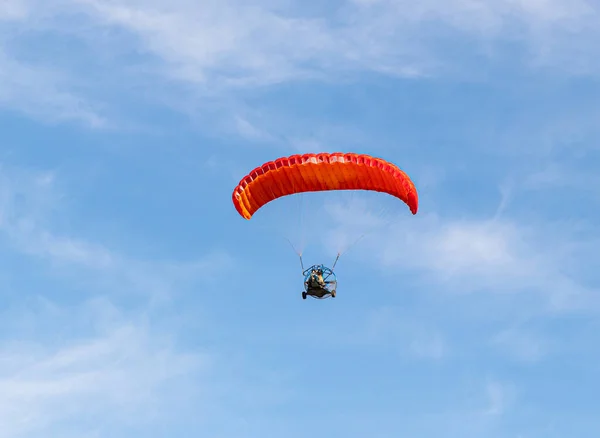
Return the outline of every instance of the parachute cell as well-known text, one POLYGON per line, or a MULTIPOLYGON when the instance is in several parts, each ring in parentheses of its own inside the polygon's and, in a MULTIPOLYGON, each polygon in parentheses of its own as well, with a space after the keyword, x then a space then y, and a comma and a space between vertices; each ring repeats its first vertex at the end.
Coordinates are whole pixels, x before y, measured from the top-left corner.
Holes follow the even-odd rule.
POLYGON ((278 198, 296 193, 335 190, 364 190, 382 192, 396 197, 406 203, 414 215, 418 211, 418 195, 414 184, 406 174, 395 165, 382 159, 363 154, 347 153, 320 153, 314 154, 293 155, 270 161, 255 169, 243 178, 233 192, 232 199, 236 209, 242 217, 249 219, 264 205, 278 198))

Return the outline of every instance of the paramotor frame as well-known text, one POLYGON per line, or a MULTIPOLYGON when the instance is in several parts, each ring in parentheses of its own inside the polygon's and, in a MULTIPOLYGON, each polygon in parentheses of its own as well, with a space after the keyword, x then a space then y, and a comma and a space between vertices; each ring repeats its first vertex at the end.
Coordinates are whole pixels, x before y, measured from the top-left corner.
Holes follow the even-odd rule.
POLYGON ((308 296, 318 299, 322 299, 336 296, 337 283, 337 279, 333 270, 321 264, 322 265, 314 265, 303 271, 304 279, 304 286, 305 290, 301 293, 304 300, 308 296), (313 274, 313 272, 321 272, 324 286, 316 288, 310 286, 309 280, 313 274))

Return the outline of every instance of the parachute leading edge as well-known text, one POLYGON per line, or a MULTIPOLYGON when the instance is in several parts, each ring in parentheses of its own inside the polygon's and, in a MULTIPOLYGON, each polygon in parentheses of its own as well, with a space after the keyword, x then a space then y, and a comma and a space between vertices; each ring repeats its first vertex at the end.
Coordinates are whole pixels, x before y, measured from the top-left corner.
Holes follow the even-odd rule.
POLYGON ((398 198, 407 204, 413 215, 418 211, 418 196, 416 188, 408 175, 393 164, 382 159, 363 154, 339 153, 299 154, 270 161, 255 169, 243 178, 233 192, 232 198, 235 208, 242 217, 249 219, 264 205, 278 198, 297 193, 336 190, 364 190, 382 192, 398 198))

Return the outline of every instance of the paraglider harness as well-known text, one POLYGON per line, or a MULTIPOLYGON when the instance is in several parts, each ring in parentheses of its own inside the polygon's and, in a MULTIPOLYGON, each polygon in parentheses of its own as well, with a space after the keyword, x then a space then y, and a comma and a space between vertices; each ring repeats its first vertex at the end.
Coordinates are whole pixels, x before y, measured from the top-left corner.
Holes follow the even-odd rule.
MULTIPOLYGON (((339 258, 339 253, 332 268, 328 268, 323 265, 314 265, 303 271, 305 289, 302 293, 302 297, 304 300, 308 296, 318 299, 322 299, 336 296, 337 281, 336 276, 333 270, 339 258)), ((302 259, 300 256, 301 266, 302 264, 302 259)))

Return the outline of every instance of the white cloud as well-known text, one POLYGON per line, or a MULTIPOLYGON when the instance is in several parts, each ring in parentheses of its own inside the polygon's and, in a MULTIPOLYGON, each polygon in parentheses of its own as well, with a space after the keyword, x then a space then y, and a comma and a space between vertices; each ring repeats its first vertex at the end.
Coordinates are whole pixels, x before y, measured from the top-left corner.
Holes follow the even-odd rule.
POLYGON ((43 431, 50 434, 59 430, 87 432, 104 428, 106 424, 98 419, 137 426, 145 426, 163 421, 180 404, 197 395, 195 390, 184 383, 209 371, 212 363, 210 357, 199 352, 191 354, 177 351, 169 337, 152 333, 147 325, 118 317, 117 309, 112 308, 110 321, 105 318, 105 305, 92 304, 77 308, 73 314, 65 309, 54 309, 52 313, 40 311, 36 315, 35 327, 49 317, 62 319, 62 325, 80 333, 69 340, 49 340, 44 341, 17 340, 21 334, 13 328, 13 340, 0 343, 0 390, 2 394, 0 405, 0 437, 35 436, 43 431), (89 332, 89 325, 98 327, 89 335, 80 334, 89 332), (78 419, 69 426, 62 423, 68 419, 78 419))
POLYGON ((167 4, 156 2, 102 2, 91 0, 80 0, 75 3, 89 7, 88 11, 102 22, 125 28, 138 36, 145 49, 157 55, 166 62, 173 77, 198 84, 210 83, 211 87, 228 86, 232 87, 275 83, 294 77, 305 77, 314 76, 316 72, 309 66, 302 66, 303 62, 316 58, 322 59, 325 53, 334 53, 336 46, 321 20, 295 19, 278 15, 266 8, 255 5, 244 5, 234 2, 210 1, 199 4, 186 1, 177 1, 167 4))
MULTIPOLYGON (((261 87, 293 81, 344 81, 361 72, 379 72, 387 75, 408 77, 457 74, 470 76, 478 72, 466 58, 478 50, 494 58, 495 42, 517 39, 531 66, 551 66, 555 71, 569 69, 576 73, 597 73, 599 67, 596 40, 600 32, 595 24, 600 16, 596 4, 583 0, 569 3, 568 9, 559 0, 535 1, 498 0, 487 2, 476 2, 463 0, 411 2, 406 0, 347 1, 325 14, 315 12, 311 6, 300 2, 242 2, 230 0, 197 2, 176 0, 170 2, 131 0, 70 0, 51 2, 36 0, 21 2, 3 2, 0 17, 0 104, 51 122, 75 120, 95 128, 115 125, 118 121, 107 119, 110 98, 136 92, 131 84, 153 91, 143 96, 192 114, 205 105, 204 117, 213 117, 215 104, 239 106, 238 90, 261 93, 261 87), (70 60, 60 57, 35 56, 36 62, 24 61, 12 54, 28 54, 28 45, 22 42, 24 36, 36 38, 59 36, 73 41, 78 48, 70 60), (464 56, 457 60, 448 46, 453 41, 449 34, 470 42, 464 56), (170 87, 156 86, 158 80, 166 79, 170 87), (176 92, 175 84, 183 85, 184 89, 176 92)), ((242 134, 263 139, 266 133, 263 127, 243 117, 232 126, 242 134)))
POLYGON ((199 259, 185 262, 178 262, 150 260, 140 260, 110 249, 104 244, 53 232, 51 228, 52 221, 60 204, 60 196, 53 173, 39 173, 0 167, 0 231, 14 249, 21 253, 47 260, 52 264, 55 273, 61 272, 65 276, 80 276, 91 292, 108 288, 113 290, 140 293, 157 300, 166 299, 180 287, 191 284, 200 279, 210 282, 231 265, 233 260, 227 253, 218 250, 199 259), (209 278, 201 275, 208 270, 213 274, 209 278), (79 268, 73 273, 72 266, 79 268))
POLYGON ((91 104, 71 90, 72 86, 69 76, 61 72, 42 65, 29 65, 22 63, 3 52, 0 39, 0 106, 11 108, 33 117, 52 123, 75 120, 93 128, 105 127, 107 122, 91 104))
MULTIPOLYGON (((238 379, 239 368, 220 366, 218 373, 211 367, 218 353, 205 354, 201 346, 185 351, 177 338, 178 328, 188 316, 180 308, 175 317, 165 302, 200 280, 205 285, 219 281, 219 273, 232 262, 227 254, 217 252, 203 259, 186 262, 140 260, 107 248, 104 244, 51 232, 56 214, 64 218, 59 187, 60 179, 51 173, 32 172, 3 166, 0 172, 0 249, 13 251, 10 256, 27 255, 31 272, 22 277, 18 271, 10 272, 11 290, 2 290, 3 298, 8 298, 0 314, 0 425, 0 437, 37 436, 92 436, 96 433, 103 437, 117 429, 146 430, 154 425, 171 422, 173 414, 184 419, 193 409, 193 420, 199 422, 228 410, 209 397, 231 397, 234 392, 217 387, 217 380, 238 379), (68 294, 54 276, 66 276, 70 288, 77 288, 78 294, 68 294), (52 267, 45 278, 41 266, 52 267), (112 302, 123 303, 123 298, 128 303, 117 308, 112 302), (210 278, 203 275, 208 269, 210 278)), ((235 390, 259 393, 241 381, 235 390)), ((205 324, 196 308, 193 323, 186 326, 205 324)))
MULTIPOLYGON (((165 61, 174 77, 188 81, 228 87, 251 86, 276 83, 293 79, 324 78, 323 73, 334 74, 359 69, 409 76, 421 73, 429 74, 445 63, 452 63, 431 43, 425 43, 425 38, 415 39, 414 35, 428 35, 435 42, 439 36, 429 25, 435 22, 465 33, 484 43, 489 39, 520 39, 528 43, 538 63, 555 62, 554 55, 560 58, 578 56, 566 49, 576 44, 588 52, 596 50, 592 44, 584 44, 599 31, 592 25, 599 14, 593 3, 580 0, 568 8, 560 1, 533 2, 515 1, 474 2, 465 0, 415 2, 392 0, 344 3, 333 15, 317 17, 304 14, 291 2, 286 9, 280 4, 251 2, 242 4, 232 1, 212 1, 199 4, 181 0, 167 4, 155 2, 78 0, 76 4, 85 5, 92 14, 105 23, 122 27, 137 35, 144 47, 165 61)), ((579 68, 586 62, 579 59, 579 68)))
MULTIPOLYGON (((356 251, 359 258, 363 254, 368 254, 368 260, 392 272, 413 272, 421 275, 424 280, 440 292, 460 293, 489 292, 504 294, 516 294, 523 297, 530 293, 543 297, 547 306, 555 310, 580 309, 597 310, 593 289, 590 284, 586 284, 580 274, 576 261, 591 256, 590 236, 595 236, 594 230, 582 226, 580 222, 552 223, 521 223, 507 219, 460 219, 442 218, 422 211, 415 217, 400 212, 397 220, 390 226, 362 227, 375 229, 360 242, 361 251, 356 251)), ((357 223, 367 221, 370 225, 377 206, 366 205, 362 209, 356 204, 344 207, 344 212, 333 216, 337 224, 331 227, 330 235, 352 236, 357 234, 357 223)))
MULTIPOLYGON (((398 240, 383 250, 383 262, 388 265, 402 264, 434 273, 442 283, 456 281, 455 285, 462 284, 465 291, 481 288, 499 292, 517 292, 533 288, 545 289, 548 294, 568 281, 564 273, 555 270, 559 265, 559 261, 554 259, 552 254, 544 252, 545 245, 541 244, 534 232, 509 221, 479 221, 473 220, 443 221, 432 218, 428 226, 421 228, 417 225, 416 233, 399 233, 398 240), (404 247, 404 251, 398 251, 395 247, 404 247)), ((403 224, 408 230, 409 224, 405 220, 403 224)))

